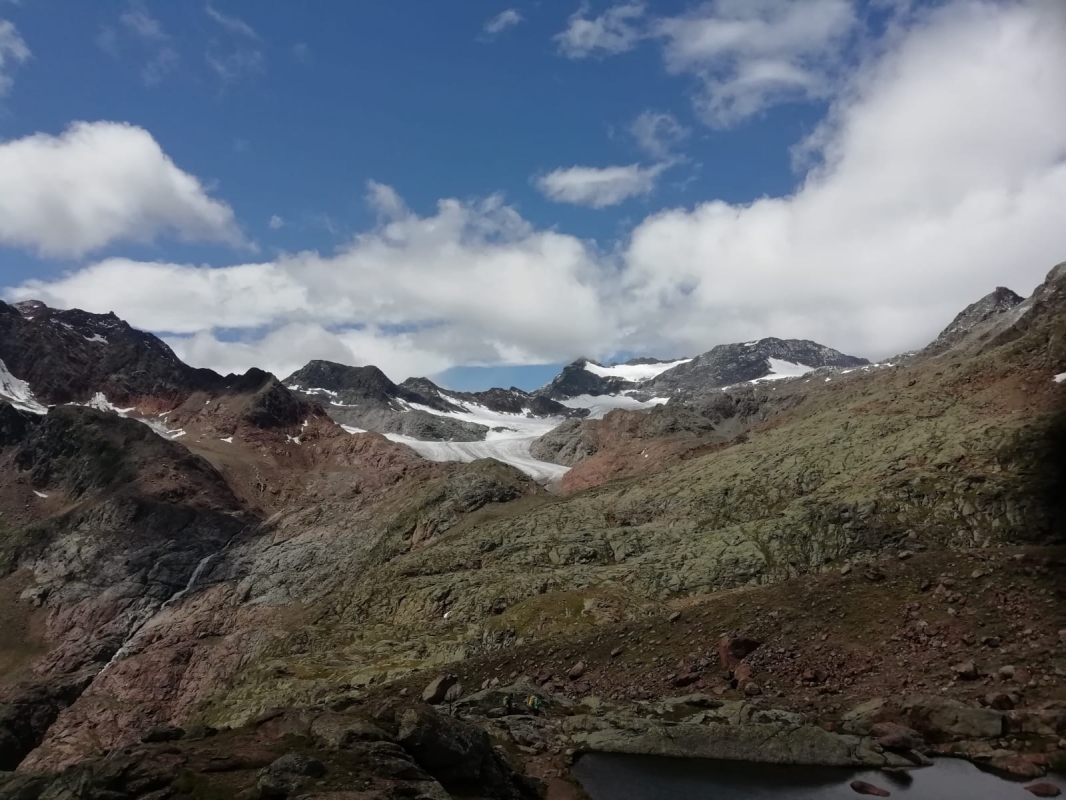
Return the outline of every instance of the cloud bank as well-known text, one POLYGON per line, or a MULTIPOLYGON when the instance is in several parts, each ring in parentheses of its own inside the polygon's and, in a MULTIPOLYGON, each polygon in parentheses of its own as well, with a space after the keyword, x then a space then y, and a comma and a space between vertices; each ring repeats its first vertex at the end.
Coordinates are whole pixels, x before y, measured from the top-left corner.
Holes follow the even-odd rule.
MULTIPOLYGON (((266 261, 218 268, 108 258, 51 281, 31 281, 4 291, 9 300, 35 297, 54 305, 116 312, 136 325, 170 333, 169 340, 191 362, 229 370, 258 364, 284 374, 313 357, 379 365, 396 379, 453 366, 549 362, 578 356, 605 357, 623 350, 667 356, 699 353, 716 344, 768 335, 811 338, 854 354, 879 358, 926 343, 965 305, 1002 284, 1028 293, 1066 253, 1066 96, 1061 90, 1066 69, 1066 7, 1056 3, 954 2, 920 12, 889 33, 835 89, 829 115, 795 151, 807 168, 792 193, 739 205, 715 200, 652 214, 606 249, 559 231, 537 229, 498 196, 476 201, 443 200, 425 217, 408 210, 399 194, 381 183, 367 187, 380 221, 333 254, 302 252, 266 261)), ((134 138, 169 180, 155 180, 134 207, 155 209, 144 227, 129 222, 123 192, 104 205, 86 197, 43 228, 44 215, 24 212, 71 200, 56 194, 34 199, 53 171, 91 169, 122 175, 126 172, 85 159, 63 162, 71 135, 32 144, 34 171, 22 166, 19 204, 0 205, 0 240, 42 251, 87 252, 104 240, 168 228, 221 238, 235 235, 229 208, 207 196, 197 181, 172 167, 143 130, 134 138), (111 226, 109 234, 83 222, 93 214, 111 226)), ((0 183, 22 159, 4 161, 18 141, 0 146, 0 183)), ((125 164, 128 147, 89 151, 125 164)), ((13 194, 0 184, 0 204, 13 194)))

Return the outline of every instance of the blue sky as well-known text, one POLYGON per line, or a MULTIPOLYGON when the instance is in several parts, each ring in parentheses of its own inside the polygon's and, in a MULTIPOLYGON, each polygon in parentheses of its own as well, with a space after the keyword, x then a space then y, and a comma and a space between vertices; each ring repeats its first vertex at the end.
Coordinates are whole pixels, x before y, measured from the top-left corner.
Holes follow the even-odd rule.
POLYGON ((164 336, 185 359, 225 371, 258 364, 282 372, 314 357, 380 365, 397 381, 412 373, 433 373, 455 388, 542 384, 571 357, 676 356, 759 335, 804 336, 873 359, 928 340, 963 305, 1003 282, 1024 293, 1066 252, 1066 239, 1037 206, 1060 198, 1065 133, 1033 131, 1033 124, 1066 130, 1064 100, 1052 90, 1064 67, 1053 40, 1064 28, 1062 9, 1048 3, 783 0, 636 3, 254 3, 72 2, 68 0, 6 0, 0 12, 0 285, 7 300, 39 295, 46 303, 115 312, 164 336), (1001 206, 993 226, 975 200, 990 193, 1001 206), (989 104, 1023 119, 985 123, 989 104), (1006 148, 1026 148, 1025 157, 1003 157, 1006 148))

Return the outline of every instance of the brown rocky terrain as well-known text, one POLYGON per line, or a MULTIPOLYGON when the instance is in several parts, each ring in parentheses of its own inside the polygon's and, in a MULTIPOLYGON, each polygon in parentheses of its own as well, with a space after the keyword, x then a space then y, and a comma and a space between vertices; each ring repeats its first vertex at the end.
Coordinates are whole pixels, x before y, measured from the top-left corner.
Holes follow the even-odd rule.
MULTIPOLYGON (((0 797, 345 796, 447 796, 447 792, 518 798, 532 791, 487 743, 486 730, 527 772, 556 779, 573 751, 664 752, 744 759, 769 729, 788 745, 774 758, 881 767, 951 749, 1018 776, 1047 770, 1066 731, 1062 561, 1066 517, 1066 386, 1053 378, 1066 370, 1066 270, 1063 264, 1028 301, 976 303, 973 322, 955 320, 946 348, 867 368, 831 368, 789 380, 676 399, 648 414, 616 411, 603 420, 571 421, 542 442, 545 452, 575 465, 556 494, 499 462, 432 463, 376 434, 347 435, 319 406, 261 371, 221 379, 173 365, 144 384, 121 364, 103 376, 65 350, 64 311, 3 307, 0 358, 46 402, 64 402, 61 389, 40 390, 17 356, 41 326, 40 357, 70 373, 79 403, 101 391, 128 416, 69 405, 30 415, 0 401, 0 769, 18 769, 0 783, 0 797), (442 698, 463 724, 407 701, 441 675, 455 675, 464 688, 442 698), (315 733, 327 713, 344 715, 354 734, 315 733), (474 751, 483 771, 457 777, 444 768, 474 751), (545 713, 498 713, 532 695, 542 696, 545 713), (166 424, 168 438, 139 420, 166 424), (232 759, 215 771, 210 758, 232 759)), ((140 355, 156 345, 131 333, 119 349, 140 355)))

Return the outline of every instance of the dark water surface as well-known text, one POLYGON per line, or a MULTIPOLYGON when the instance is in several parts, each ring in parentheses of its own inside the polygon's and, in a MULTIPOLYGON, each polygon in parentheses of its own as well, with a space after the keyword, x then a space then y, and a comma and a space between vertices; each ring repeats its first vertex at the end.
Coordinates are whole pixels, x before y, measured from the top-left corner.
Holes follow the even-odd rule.
MULTIPOLYGON (((856 800, 864 795, 855 794, 849 785, 852 780, 861 779, 890 791, 892 797, 904 797, 908 800, 1000 800, 1004 798, 1033 799, 1023 787, 1028 784, 1004 780, 981 771, 968 762, 954 759, 938 759, 934 766, 898 773, 874 771, 856 771, 844 768, 805 767, 638 756, 591 754, 582 757, 573 768, 573 774, 593 800, 794 800, 856 800)), ((1049 776, 1046 780, 1066 789, 1066 782, 1058 776, 1049 776)))

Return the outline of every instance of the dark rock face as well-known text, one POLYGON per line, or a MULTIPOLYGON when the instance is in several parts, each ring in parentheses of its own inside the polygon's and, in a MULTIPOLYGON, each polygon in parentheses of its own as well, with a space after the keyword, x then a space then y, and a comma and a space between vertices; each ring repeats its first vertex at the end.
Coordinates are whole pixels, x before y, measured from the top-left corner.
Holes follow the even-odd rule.
POLYGON ((10 403, 0 401, 0 447, 16 443, 22 440, 37 421, 37 416, 14 408, 10 403))
POLYGON ((426 707, 414 707, 389 710, 388 732, 356 714, 291 709, 273 716, 266 725, 251 724, 209 741, 180 738, 138 744, 79 762, 60 772, 0 772, 0 800, 47 800, 51 798, 83 798, 87 800, 134 800, 140 798, 199 797, 278 798, 297 797, 398 799, 413 798, 481 797, 490 800, 533 800, 541 796, 534 782, 520 774, 480 726, 470 722, 439 716, 426 707), (336 737, 337 730, 359 732, 353 736, 336 737), (295 735, 278 737, 274 730, 285 730, 295 735))
POLYGON ((214 504, 229 510, 237 508, 237 502, 225 482, 207 462, 178 444, 164 440, 143 424, 89 408, 69 406, 55 408, 29 431, 19 444, 13 460, 19 469, 29 473, 33 485, 42 488, 61 488, 73 497, 80 497, 93 490, 135 492, 137 483, 147 477, 177 478, 184 487, 180 499, 194 499, 199 503, 214 504))
POLYGON ((654 394, 665 394, 677 391, 706 391, 764 378, 772 373, 770 358, 815 369, 825 367, 852 368, 869 364, 868 360, 844 354, 833 349, 808 340, 786 340, 767 338, 756 342, 720 345, 688 362, 668 370, 641 387, 654 394))
POLYGON ((116 405, 130 404, 144 398, 156 398, 176 403, 196 390, 215 391, 223 387, 224 379, 210 370, 196 369, 184 364, 162 340, 151 334, 134 329, 113 314, 99 315, 77 310, 54 310, 34 301, 13 306, 0 302, 0 358, 14 375, 28 383, 41 402, 56 404, 87 401, 97 392, 102 392, 116 405))
POLYGON ((590 361, 581 358, 566 366, 552 382, 540 390, 540 394, 555 400, 566 399, 583 395, 598 396, 608 394, 616 394, 624 389, 633 388, 636 384, 621 378, 612 377, 606 378, 600 376, 584 368, 590 361))
POLYGON ((535 798, 539 795, 524 778, 515 774, 513 769, 493 746, 490 738, 484 730, 470 723, 437 714, 427 708, 409 708, 397 715, 398 729, 397 740, 415 759, 425 769, 451 791, 462 792, 478 787, 493 798, 535 798))
POLYGON ((25 756, 41 743, 46 732, 62 710, 70 705, 78 698, 94 677, 96 669, 89 669, 51 681, 42 680, 31 684, 20 686, 6 692, 6 697, 0 698, 0 771, 14 770, 25 756))
POLYGON ((316 416, 322 413, 316 404, 296 395, 285 387, 271 374, 258 369, 252 368, 244 375, 229 381, 223 395, 247 396, 248 400, 241 416, 243 421, 253 427, 268 430, 274 428, 292 427, 298 425, 310 416, 316 416))
MULTIPOLYGON (((246 374, 222 376, 207 369, 196 369, 184 364, 160 338, 133 328, 113 314, 99 315, 77 310, 55 310, 33 300, 13 306, 0 302, 0 359, 14 377, 27 383, 40 403, 57 405, 86 403, 99 393, 117 407, 131 406, 152 413, 174 410, 197 392, 228 401, 236 400, 237 417, 232 423, 262 430, 295 426, 312 416, 322 415, 316 404, 292 394, 269 373, 251 368, 246 374)), ((0 423, 0 439, 6 426, 17 424, 7 411, 0 423)))
MULTIPOLYGON (((584 409, 572 409, 546 396, 526 392, 515 387, 508 389, 495 388, 479 392, 449 392, 449 395, 462 401, 477 404, 499 413, 524 414, 535 417, 543 416, 581 417, 589 413, 584 409)), ((432 386, 433 384, 426 379, 418 379, 432 386)))
POLYGON ((442 411, 452 411, 457 409, 429 392, 425 393, 407 386, 394 384, 381 370, 374 366, 354 367, 321 360, 315 360, 283 380, 284 385, 297 391, 328 398, 337 403, 369 410, 382 408, 403 409, 400 400, 423 405, 442 411))

